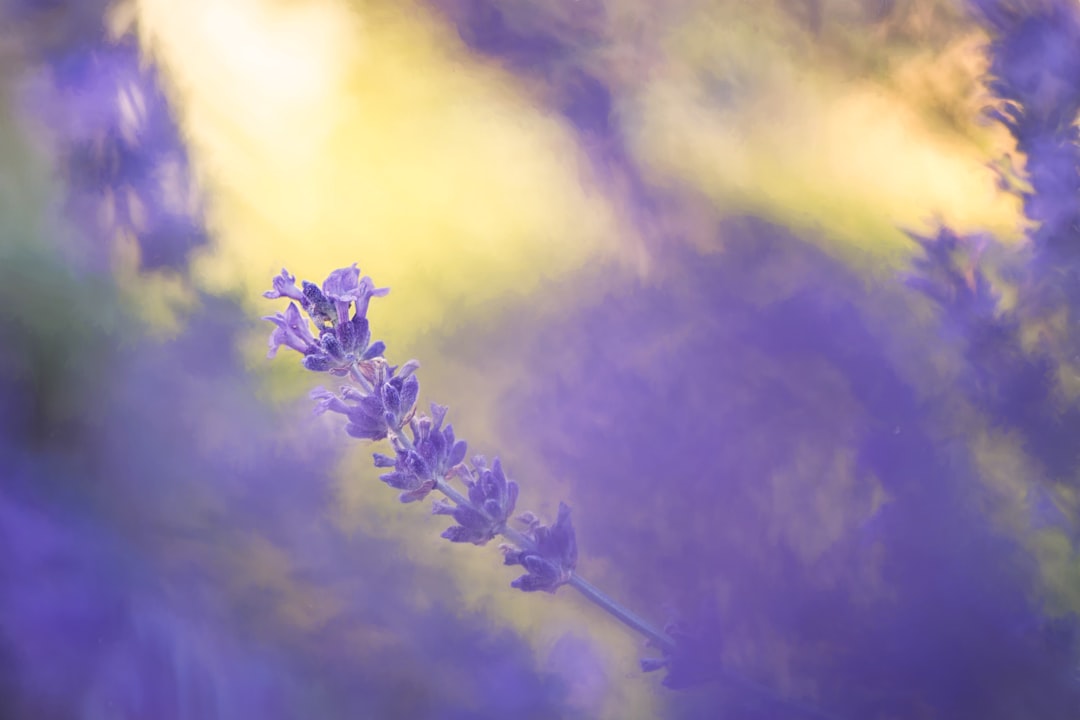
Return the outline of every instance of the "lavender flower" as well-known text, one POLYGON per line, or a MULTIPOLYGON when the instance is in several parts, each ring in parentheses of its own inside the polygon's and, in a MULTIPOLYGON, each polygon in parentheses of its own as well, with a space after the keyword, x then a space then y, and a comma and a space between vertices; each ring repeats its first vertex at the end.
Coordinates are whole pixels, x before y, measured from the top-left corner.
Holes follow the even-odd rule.
MULTIPOLYGON (((1028 278, 1018 303, 1023 312, 1043 318, 1062 312, 1070 328, 1078 327, 1075 318, 1080 302, 1080 131, 1076 123, 1080 107, 1080 6, 1068 0, 1043 0, 1037 3, 1002 0, 971 0, 971 6, 990 34, 988 88, 997 100, 987 114, 1008 129, 1024 159, 1023 173, 1031 191, 1013 190, 1023 199, 1025 215, 1035 224, 1029 233, 1031 258, 1027 268, 1028 278)), ((1066 357, 1076 358, 1080 340, 1075 332, 1065 332, 1061 349, 1066 357)))
POLYGON ((1056 368, 1075 364, 1080 355, 1080 334, 1075 332, 1077 310, 1080 306, 1080 136, 1075 123, 1080 107, 1080 10, 1075 3, 1052 0, 1030 4, 1003 0, 974 0, 969 4, 990 33, 988 87, 997 100, 987 114, 1008 129, 1025 158, 1022 174, 1030 190, 1022 190, 1011 180, 1004 185, 1023 199, 1025 215, 1033 222, 1024 250, 1006 252, 987 237, 961 237, 944 227, 932 238, 911 235, 924 249, 924 256, 914 262, 915 275, 906 282, 941 305, 948 328, 962 340, 966 357, 973 371, 962 384, 971 398, 999 422, 1018 429, 1027 450, 1040 461, 1050 479, 1073 478, 1080 463, 1075 438, 1080 429, 1080 405, 1062 399, 1056 368), (986 249, 999 251, 998 275, 1016 285, 1016 302, 1009 310, 1002 309, 983 268, 986 249), (1044 334, 1036 348, 1024 347, 1023 327, 1061 325, 1065 332, 1044 334))
POLYGON ((1048 255, 1044 260, 1075 264, 1077 244, 1080 240, 1080 204, 1077 199, 1080 188, 1080 146, 1075 121, 1080 108, 1080 10, 1075 3, 1065 0, 1047 0, 1036 3, 1022 3, 1005 0, 972 0, 971 6, 992 35, 988 86, 999 102, 987 113, 1007 128, 1026 158, 1025 170, 1033 192, 1023 194, 1026 215, 1039 224, 1032 237, 1037 253, 1048 255))
POLYGON ((570 581, 576 568, 578 552, 575 533, 570 521, 570 507, 560 502, 556 523, 550 527, 542 525, 531 518, 532 524, 528 535, 534 547, 527 549, 515 549, 504 545, 504 565, 522 565, 527 573, 513 581, 512 586, 527 592, 542 590, 551 593, 570 581))
POLYGON ((436 488, 436 482, 418 454, 405 450, 395 457, 391 457, 377 453, 373 454, 375 467, 394 467, 392 472, 380 475, 380 479, 391 487, 403 491, 399 496, 399 500, 403 503, 409 503, 422 500, 436 488))
MULTIPOLYGON (((378 357, 355 364, 347 369, 362 386, 344 384, 336 395, 321 386, 312 391, 311 398, 319 400, 315 413, 320 414, 329 410, 345 415, 349 421, 345 427, 347 433, 358 439, 382 440, 392 433, 397 433, 411 419, 420 386, 414 374, 419 365, 414 361, 410 361, 400 368, 389 366, 383 358, 378 357)), ((309 370, 318 370, 305 363, 309 370)))
POLYGON ((397 457, 391 457, 378 453, 373 456, 376 467, 393 467, 395 471, 380 476, 380 479, 392 487, 403 491, 399 498, 403 504, 423 499, 435 488, 438 481, 458 471, 457 467, 465 457, 467 446, 465 441, 456 441, 452 426, 440 428, 448 408, 431 403, 432 416, 415 416, 408 422, 414 438, 410 444, 396 437, 392 440, 397 457))
POLYGON ((456 543, 484 545, 500 534, 511 543, 503 546, 505 565, 522 565, 527 571, 510 585, 527 592, 542 590, 553 593, 564 584, 573 584, 584 596, 664 649, 672 647, 672 640, 575 575, 578 548, 568 506, 561 502, 556 523, 545 527, 531 512, 524 515, 529 528, 524 534, 507 526, 520 493, 517 483, 508 479, 497 457, 489 469, 483 456, 473 457, 472 468, 462 462, 468 446, 456 439, 452 426, 441 427, 448 408, 431 404, 431 416, 415 414, 419 389, 416 360, 407 362, 399 370, 382 358, 383 343, 368 344, 370 337, 366 314, 370 298, 386 294, 387 289, 376 289, 369 278, 360 279, 356 264, 332 272, 321 288, 306 280, 298 290, 294 277, 284 269, 265 296, 270 299, 286 297, 293 300, 285 313, 265 318, 277 325, 270 339, 271 356, 283 345, 303 354, 305 368, 350 378, 336 393, 321 387, 310 394, 318 402, 315 413, 334 412, 347 416, 346 432, 355 438, 371 440, 390 439, 395 455, 373 454, 375 467, 393 468, 379 479, 399 491, 402 503, 416 502, 437 490, 447 498, 434 503, 433 514, 452 516, 456 523, 442 533, 442 537, 456 543), (296 301, 320 331, 318 342, 310 333, 296 301), (466 488, 464 495, 450 483, 459 478, 466 488), (403 431, 408 425, 412 439, 403 431), (350 305, 356 305, 349 318, 350 305))
POLYGON ((992 319, 997 309, 999 298, 979 264, 982 251, 993 240, 986 236, 961 236, 943 225, 934 236, 923 236, 909 231, 908 236, 918 244, 923 252, 923 257, 916 258, 913 263, 914 273, 905 278, 906 284, 947 308, 955 316, 961 316, 969 320, 992 319))
POLYGON ((467 542, 482 546, 505 530, 507 522, 515 507, 518 494, 518 484, 506 478, 498 457, 489 470, 483 456, 475 456, 472 461, 473 469, 462 466, 457 471, 468 488, 469 504, 453 505, 445 502, 437 503, 433 509, 434 514, 452 515, 458 524, 445 530, 442 537, 453 542, 467 542))
POLYGON ((268 299, 287 297, 299 302, 319 332, 318 341, 312 335, 307 322, 292 302, 285 314, 265 317, 279 326, 271 336, 268 357, 273 357, 280 345, 286 345, 304 355, 303 365, 310 370, 344 377, 360 362, 370 360, 381 355, 385 347, 381 341, 372 343, 366 312, 372 297, 386 296, 389 288, 376 288, 369 277, 360 278, 356 264, 330 273, 322 288, 304 280, 301 290, 296 287, 295 278, 284 269, 273 281, 273 288, 263 294, 268 299), (350 318, 350 307, 354 303, 355 307, 350 318))
POLYGON ((187 151, 157 68, 142 55, 135 32, 111 40, 100 15, 101 1, 0 3, 0 30, 6 38, 20 37, 20 45, 42 66, 33 73, 41 79, 27 86, 24 96, 32 110, 33 122, 45 129, 54 145, 56 168, 65 183, 64 211, 82 229, 81 242, 68 248, 86 268, 105 269, 119 237, 131 238, 137 247, 139 267, 146 270, 183 271, 193 250, 207 243, 209 238, 201 213, 202 194, 192 172, 187 151))
POLYGON ((278 326, 270 338, 267 357, 272 358, 276 355, 278 348, 284 345, 305 355, 313 354, 317 348, 316 340, 311 334, 309 324, 301 315, 295 303, 290 303, 284 314, 280 313, 266 318, 278 326))
POLYGON ((287 297, 301 302, 305 302, 305 297, 295 285, 295 276, 291 275, 287 270, 283 268, 281 273, 273 278, 272 283, 272 289, 263 293, 263 297, 269 299, 274 299, 282 297, 287 297))

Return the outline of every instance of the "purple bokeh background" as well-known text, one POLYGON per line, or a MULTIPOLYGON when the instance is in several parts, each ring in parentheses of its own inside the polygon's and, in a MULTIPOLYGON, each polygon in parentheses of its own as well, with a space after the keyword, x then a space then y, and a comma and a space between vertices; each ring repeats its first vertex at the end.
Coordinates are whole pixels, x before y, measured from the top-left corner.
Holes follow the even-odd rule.
MULTIPOLYGON (((551 312, 515 312, 431 341, 431 358, 520 369, 521 379, 499 403, 501 426, 542 460, 521 477, 557 477, 568 491, 588 576, 650 618, 680 622, 691 642, 673 662, 669 681, 685 690, 655 689, 665 718, 808 718, 798 702, 842 718, 1075 718, 1080 716, 1080 642, 1075 615, 1050 605, 1028 534, 1048 528, 1074 541, 1077 529, 1068 512, 1023 498, 1024 522, 1015 527, 1016 500, 985 481, 975 441, 995 431, 1021 437, 1023 484, 1032 498, 1077 482, 1080 411, 1055 385, 1054 371, 1076 348, 1077 274, 1075 114, 1079 105, 1080 23, 1065 3, 973 3, 991 34, 996 97, 1024 110, 1011 130, 1035 180, 1025 209, 1040 225, 1027 249, 1005 257, 996 274, 1021 285, 1021 302, 1006 312, 989 289, 973 290, 945 254, 914 269, 927 283, 870 283, 805 237, 761 218, 730 218, 715 228, 725 251, 708 256, 665 242, 648 280, 607 267, 589 268, 545 292, 586 299, 551 312), (1031 351, 1020 343, 1023 324, 1064 311, 1067 329, 1031 351), (771 689, 787 704, 736 687, 722 677, 729 670, 771 689)), ((30 108, 50 128, 62 204, 78 226, 76 253, 9 223, 0 227, 0 548, 0 716, 16 718, 507 718, 593 717, 600 704, 580 687, 609 687, 589 642, 567 635, 542 662, 528 642, 479 612, 463 612, 453 566, 419 568, 377 531, 344 533, 329 520, 330 476, 344 441, 296 410, 263 399, 238 350, 252 323, 233 298, 198 295, 175 338, 163 340, 141 324, 105 270, 114 226, 100 227, 97 205, 108 189, 132 188, 149 211, 135 231, 144 272, 184 273, 192 251, 209 240, 197 212, 179 213, 157 183, 162 161, 187 171, 183 145, 153 71, 138 70, 136 49, 75 23, 25 55, 54 81, 30 108), (107 96, 134 83, 148 101, 133 142, 107 96)), ((546 103, 573 126, 592 159, 645 224, 680 201, 647 185, 623 141, 602 69, 580 64, 575 48, 592 40, 602 12, 571 28, 509 21, 492 2, 435 3, 470 48, 547 87, 546 103)), ((11 22, 31 22, 30 3, 5 3, 11 22)))

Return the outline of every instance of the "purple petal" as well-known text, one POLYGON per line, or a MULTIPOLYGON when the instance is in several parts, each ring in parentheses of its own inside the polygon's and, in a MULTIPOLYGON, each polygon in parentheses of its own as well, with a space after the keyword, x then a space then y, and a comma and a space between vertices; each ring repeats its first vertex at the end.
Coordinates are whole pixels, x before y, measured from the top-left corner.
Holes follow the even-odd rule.
POLYGON ((487 531, 490 526, 490 521, 480 512, 471 506, 465 505, 456 506, 454 513, 455 520, 462 526, 474 530, 483 531, 487 531))
POLYGON ((350 266, 332 271, 323 284, 322 290, 329 299, 350 302, 359 299, 359 270, 356 263, 350 266))
POLYGON ((438 461, 443 455, 443 451, 445 447, 441 434, 437 434, 427 436, 422 443, 418 444, 418 449, 427 462, 432 466, 439 465, 438 461))
POLYGON ((452 466, 460 464, 463 460, 467 452, 467 443, 464 441, 458 441, 453 446, 448 459, 448 464, 452 466))
POLYGON ((375 467, 394 467, 396 464, 396 459, 380 453, 373 453, 373 459, 375 467))
POLYGON ((556 579, 558 575, 558 570, 553 564, 539 556, 534 554, 526 554, 522 559, 522 564, 529 573, 529 574, 552 581, 556 579))
POLYGON ((412 490, 415 486, 413 475, 400 471, 393 472, 380 475, 379 479, 390 486, 400 490, 412 490))
POLYGON ((453 515, 456 507, 453 503, 443 499, 439 499, 434 502, 432 508, 432 514, 437 515, 453 515))
POLYGON ((481 482, 470 484, 468 491, 468 496, 471 502, 475 505, 481 505, 487 499, 482 489, 481 482))
POLYGON ((354 420, 363 417, 370 419, 377 419, 380 423, 385 412, 381 399, 374 395, 366 395, 359 400, 356 409, 358 411, 352 414, 354 420))
POLYGON ((288 297, 294 300, 304 302, 304 296, 295 285, 295 277, 290 274, 283 268, 280 275, 273 278, 272 283, 273 287, 272 290, 264 292, 263 297, 270 299, 274 299, 282 297, 288 297))
POLYGON ((350 422, 346 425, 345 430, 351 436, 360 439, 380 440, 386 437, 387 433, 387 429, 385 425, 371 421, 367 423, 350 422))
POLYGON ((397 413, 402 408, 402 402, 401 393, 392 385, 388 383, 382 387, 382 402, 383 406, 387 412, 397 413))
POLYGON ((440 536, 450 541, 456 543, 473 542, 474 535, 473 532, 461 526, 451 526, 444 531, 440 536))
POLYGON ((279 313, 273 316, 267 316, 262 318, 272 322, 277 326, 270 337, 268 357, 275 357, 278 347, 285 345, 303 354, 310 353, 315 346, 315 340, 311 333, 307 322, 303 317, 295 304, 291 302, 283 315, 279 313))
POLYGON ((349 351, 352 352, 362 352, 366 355, 371 336, 369 323, 365 318, 357 317, 343 325, 351 326, 354 337, 353 344, 349 351))
POLYGON ((403 503, 410 503, 422 500, 434 489, 434 484, 429 481, 421 484, 418 488, 399 494, 399 501, 403 503))
POLYGON ((363 353, 362 358, 364 360, 369 360, 382 355, 385 350, 385 344, 381 341, 376 341, 363 353))
POLYGON ((419 384, 418 379, 414 376, 410 376, 404 381, 400 398, 400 410, 406 412, 414 407, 418 398, 419 388, 419 384))
POLYGON ((389 292, 389 288, 375 288, 373 282, 370 277, 365 277, 360 280, 356 293, 355 301, 356 305, 356 316, 365 317, 369 306, 371 298, 386 296, 389 292))
POLYGON ((442 427, 442 424, 448 411, 448 406, 439 405, 435 403, 430 404, 431 415, 435 428, 438 429, 442 427))
POLYGON ((503 513, 504 517, 508 517, 512 515, 516 506, 519 492, 519 488, 517 483, 513 481, 508 481, 505 506, 503 509, 503 513))
POLYGON ((668 658, 642 658, 640 661, 640 666, 643 672, 648 673, 667 667, 669 663, 668 658))
POLYGON ((348 414, 350 410, 349 406, 340 398, 333 393, 320 386, 309 393, 310 398, 318 401, 315 409, 314 414, 320 415, 328 411, 344 414, 348 414))
POLYGON ((511 582, 511 587, 527 592, 545 591, 554 593, 554 589, 551 585, 553 580, 538 577, 531 574, 526 574, 511 582))

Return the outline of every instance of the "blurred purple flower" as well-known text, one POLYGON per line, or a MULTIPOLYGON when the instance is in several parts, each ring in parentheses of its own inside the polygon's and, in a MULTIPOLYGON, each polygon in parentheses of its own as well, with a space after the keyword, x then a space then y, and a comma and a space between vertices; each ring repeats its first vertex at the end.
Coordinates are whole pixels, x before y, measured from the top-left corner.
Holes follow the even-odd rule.
POLYGON ((905 278, 906 284, 930 298, 949 311, 950 319, 967 319, 963 327, 968 328, 972 321, 993 320, 1000 299, 980 266, 980 257, 984 248, 994 240, 987 236, 961 236, 943 225, 934 236, 924 236, 910 231, 907 235, 920 246, 923 256, 914 258, 913 267, 914 271, 905 278))
MULTIPOLYGON (((987 112, 1010 132, 1025 159, 1023 171, 1032 191, 1018 193, 1024 202, 1025 214, 1036 224, 1030 233, 1034 258, 1028 269, 1032 280, 1020 301, 1024 311, 1047 315, 1064 310, 1073 321, 1080 310, 1080 129, 1076 126, 1080 108, 1080 5, 1070 0, 1041 0, 1033 3, 1016 0, 970 0, 973 9, 991 35, 987 86, 997 100, 987 112)), ((1080 333, 1068 332, 1065 341, 1080 349, 1080 333)), ((1079 325, 1071 320, 1072 329, 1079 325)))
POLYGON ((1061 1, 973 0, 970 4, 991 35, 987 86, 997 100, 987 112, 1011 133, 1025 160, 1023 173, 1032 190, 1012 190, 1023 199, 1025 214, 1034 224, 1029 231, 1030 243, 1020 250, 1007 250, 987 236, 962 237, 944 227, 933 237, 912 236, 924 249, 906 283, 940 304, 944 326, 959 342, 972 371, 959 380, 971 400, 990 414, 996 424, 1018 429, 1028 452, 1039 461, 1051 481, 1071 480, 1080 466, 1080 448, 1074 440, 1080 430, 1080 404, 1064 400, 1056 376, 1060 366, 1074 365, 1080 356, 1080 325, 1075 321, 1080 311, 1080 146, 1076 120, 1080 107, 1080 4, 1061 1), (997 276, 1015 286, 1017 299, 1009 309, 1002 308, 987 276, 989 266, 983 250, 994 250, 997 276), (1061 324, 1064 332, 1045 333, 1033 349, 1022 341, 1022 328, 1061 324))
MULTIPOLYGON (((45 129, 66 185, 65 212, 80 229, 79 243, 65 250, 99 270, 107 267, 119 236, 131 237, 138 246, 140 266, 148 270, 184 270, 191 252, 210 240, 202 216, 202 195, 191 169, 188 153, 156 67, 142 56, 134 32, 114 41, 105 38, 105 24, 99 16, 96 24, 84 21, 79 42, 54 48, 40 59, 47 71, 25 87, 22 100, 32 123, 45 129)), ((69 2, 45 3, 57 18, 69 2)), ((37 23, 50 24, 42 7, 38 8, 37 23)), ((89 7, 99 6, 98 0, 92 0, 89 7)))
MULTIPOLYGON (((1072 718, 1080 699, 1077 687, 1064 679, 1077 660, 1048 655, 1034 632, 1014 635, 1006 628, 1025 615, 1039 628, 1049 617, 1039 598, 1036 559, 987 510, 1001 500, 984 482, 966 439, 973 427, 955 413, 956 396, 941 391, 941 371, 931 350, 941 345, 939 326, 882 322, 906 313, 912 295, 865 280, 794 233, 753 217, 724 222, 725 253, 706 257, 687 249, 673 250, 659 260, 648 283, 598 267, 565 280, 565 288, 600 285, 605 302, 579 305, 551 320, 532 315, 524 333, 520 317, 488 328, 465 347, 446 342, 456 364, 525 366, 530 382, 517 383, 501 404, 503 421, 545 462, 541 473, 572 484, 589 523, 579 530, 614 582, 647 612, 679 616, 672 650, 658 660, 677 688, 715 677, 692 692, 667 695, 661 717, 702 720, 720 717, 808 718, 813 714, 790 704, 812 703, 844 718, 1072 718), (642 348, 645 337, 662 343, 664 358, 678 358, 679 373, 642 348), (781 277, 785 288, 762 303, 761 287, 774 288, 781 277), (720 618, 700 621, 695 610, 705 604, 720 618), (479 354, 502 338, 498 357, 479 354), (783 692, 785 708, 761 686, 783 692), (875 492, 885 494, 884 508, 873 510, 875 492), (557 358, 541 349, 562 347, 557 358)), ((961 371, 955 382, 972 383, 971 373, 961 371)))
POLYGON ((668 624, 664 630, 675 642, 674 646, 661 648, 664 657, 642 659, 640 664, 644 672, 652 672, 663 669, 667 672, 662 684, 672 689, 685 689, 724 677, 723 663, 717 660, 723 655, 724 635, 721 619, 714 608, 704 602, 695 614, 689 617, 668 624))

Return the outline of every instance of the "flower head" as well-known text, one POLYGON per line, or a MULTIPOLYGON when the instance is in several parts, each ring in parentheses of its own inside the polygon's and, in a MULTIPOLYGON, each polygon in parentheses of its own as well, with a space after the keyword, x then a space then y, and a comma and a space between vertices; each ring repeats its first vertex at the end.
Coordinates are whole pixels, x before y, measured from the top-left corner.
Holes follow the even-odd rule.
POLYGON ((662 685, 675 690, 693 687, 718 679, 724 674, 723 652, 725 636, 721 619, 715 608, 703 603, 692 615, 670 623, 665 627, 665 632, 675 643, 671 646, 661 648, 663 656, 643 658, 639 663, 644 672, 652 672, 662 669, 668 670, 662 685))
POLYGON ((386 347, 381 341, 372 343, 369 325, 366 314, 370 298, 388 294, 388 288, 376 288, 369 277, 360 278, 357 265, 332 271, 321 287, 307 281, 302 282, 302 290, 296 287, 294 276, 284 270, 272 280, 273 288, 263 294, 268 299, 287 297, 299 303, 299 309, 293 302, 285 313, 265 318, 279 325, 270 338, 270 356, 274 355, 280 346, 285 345, 304 355, 303 364, 308 370, 346 376, 359 364, 381 355, 386 347), (319 333, 317 341, 312 335, 308 321, 299 314, 302 308, 319 333), (350 304, 355 306, 350 317, 350 304))
POLYGON ((428 470, 419 455, 402 447, 394 458, 378 453, 373 454, 375 467, 393 467, 393 471, 380 475, 380 479, 391 487, 402 491, 399 496, 399 500, 403 503, 409 503, 424 499, 436 486, 436 479, 428 470))
POLYGON ((379 477, 390 486, 403 491, 399 498, 402 502, 407 503, 422 499, 436 487, 437 482, 457 471, 457 467, 465 457, 467 446, 465 442, 456 440, 451 426, 440 428, 448 408, 432 404, 431 408, 434 418, 426 416, 415 416, 408 422, 414 439, 409 445, 395 437, 393 443, 397 456, 391 457, 376 453, 374 459, 376 467, 393 467, 394 471, 379 477))
POLYGON ((560 503, 556 522, 551 527, 535 524, 528 533, 535 546, 531 549, 525 549, 503 546, 505 565, 522 565, 528 572, 512 582, 511 586, 526 592, 542 590, 551 593, 570 580, 576 567, 577 557, 577 546, 575 533, 570 520, 570 508, 564 503, 560 503))
POLYGON ((436 514, 452 515, 457 523, 445 531, 441 536, 453 542, 468 542, 478 545, 484 545, 502 531, 514 509, 518 494, 518 485, 505 477, 500 461, 497 457, 489 470, 482 455, 473 458, 473 471, 462 465, 459 473, 467 487, 470 504, 454 505, 446 503, 436 504, 432 511, 436 514))
POLYGON ((419 383, 414 374, 419 365, 413 360, 400 367, 389 366, 383 358, 377 357, 357 364, 352 377, 363 383, 363 387, 347 384, 342 386, 337 394, 320 387, 311 393, 311 397, 319 401, 316 410, 317 415, 330 410, 345 415, 349 420, 345 429, 348 434, 359 439, 382 440, 392 432, 397 433, 412 419, 419 390, 419 383))
POLYGON ((980 264, 981 256, 992 240, 984 236, 961 236, 946 227, 941 227, 935 236, 924 236, 914 233, 907 233, 920 247, 923 252, 922 257, 916 257, 913 262, 914 272, 905 278, 906 284, 920 292, 955 314, 959 313, 965 317, 992 318, 997 310, 998 298, 980 264))

